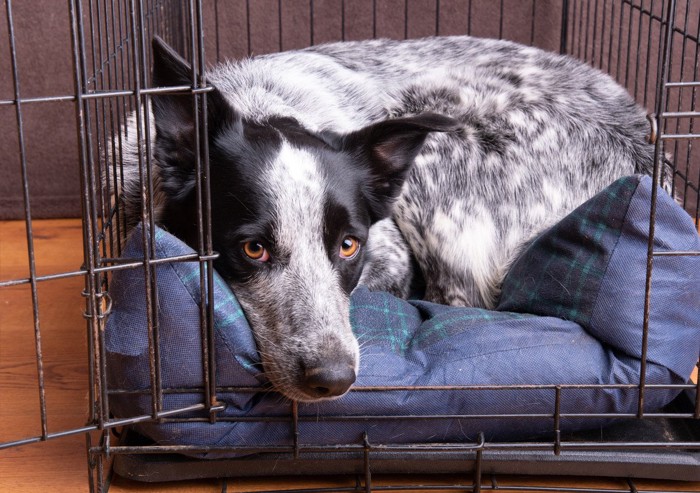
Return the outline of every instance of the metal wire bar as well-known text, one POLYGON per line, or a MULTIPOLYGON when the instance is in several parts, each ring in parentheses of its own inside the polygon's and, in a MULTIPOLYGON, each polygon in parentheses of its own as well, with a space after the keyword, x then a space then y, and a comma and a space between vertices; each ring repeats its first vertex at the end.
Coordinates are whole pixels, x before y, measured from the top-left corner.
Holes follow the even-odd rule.
POLYGON ((476 450, 476 457, 474 469, 474 484, 473 489, 474 493, 480 493, 481 489, 482 463, 483 452, 485 445, 485 441, 484 434, 480 432, 478 435, 478 444, 476 450))
POLYGON ((696 139, 700 138, 700 133, 687 133, 683 134, 663 134, 659 136, 660 141, 661 140, 685 139, 696 139))
POLYGON ((498 37, 499 39, 503 39, 504 16, 504 0, 500 0, 499 13, 499 26, 498 37))
MULTIPOLYGON (((109 104, 109 118, 110 126, 108 136, 106 134, 108 155, 103 156, 105 164, 105 180, 103 190, 108 206, 111 196, 120 190, 118 167, 118 162, 122 162, 123 158, 121 154, 122 138, 118 123, 115 127, 115 122, 122 122, 121 106, 111 98, 109 104)), ((103 252, 103 257, 121 256, 121 242, 116 240, 126 233, 122 233, 120 211, 119 207, 115 207, 115 229, 109 225, 113 218, 112 214, 102 218, 102 231, 107 227, 109 231, 109 250, 103 252)), ((109 9, 105 0, 104 5, 105 13, 104 26, 107 37, 107 43, 110 53, 117 53, 117 44, 116 27, 114 22, 115 8, 112 0, 109 9), (108 17, 112 20, 110 29, 108 17)), ((118 87, 118 70, 110 65, 108 71, 110 87, 118 87)), ((107 277, 104 275, 105 289, 108 290, 107 277)))
MULTIPOLYGON (((644 307, 640 373, 639 378, 639 394, 637 415, 640 419, 644 414, 644 397, 646 386, 646 373, 651 303, 651 295, 654 253, 655 222, 658 187, 652 187, 649 226, 649 237, 648 241, 644 307)), ((660 49, 662 54, 661 63, 661 77, 658 81, 656 114, 661 115, 666 107, 667 93, 665 84, 669 79, 672 43, 676 10, 676 0, 670 0, 667 6, 664 43, 660 49)), ((653 183, 659 183, 662 159, 662 135, 655 145, 653 178, 653 183)), ((657 128, 662 128, 662 121, 660 115, 657 119, 657 128)))
POLYGON ((436 0, 435 15, 435 36, 439 36, 440 34, 440 7, 441 5, 440 0, 436 0))
MULTIPOLYGON (((614 0, 611 4, 611 25, 609 40, 608 56, 607 65, 607 70, 612 76, 612 56, 615 50, 613 49, 614 45, 615 33, 620 31, 620 29, 615 29, 611 27, 615 26, 615 4, 614 0)), ((622 14, 622 4, 620 4, 620 17, 622 14)))
MULTIPOLYGON (((149 258, 156 258, 155 238, 156 234, 154 189, 155 177, 153 158, 151 128, 151 112, 147 110, 144 114, 144 135, 147 185, 146 189, 147 201, 142 205, 147 207, 148 220, 144 222, 144 228, 148 228, 149 234, 147 240, 149 251, 149 258)), ((160 305, 158 289, 151 289, 148 301, 152 304, 153 321, 149 326, 152 336, 153 347, 151 348, 154 360, 153 372, 151 378, 156 395, 152 396, 153 410, 159 412, 163 410, 161 363, 160 320, 158 314, 160 305)), ((151 67, 151 52, 147 38, 142 34, 137 38, 141 54, 140 59, 143 67, 151 67)), ((140 18, 140 25, 144 26, 144 17, 152 22, 153 18, 143 5, 139 4, 138 14, 140 18)), ((150 264, 145 267, 145 275, 151 274, 152 286, 158 286, 157 271, 150 264)), ((142 73, 142 83, 144 87, 149 86, 150 75, 145 69, 142 73)), ((150 100, 147 95, 143 100, 139 99, 139 104, 143 101, 150 107, 150 100)), ((152 26, 150 32, 154 32, 152 26)), ((143 239, 146 241, 146 234, 143 239)))
MULTIPOLYGON (((559 387, 563 390, 608 390, 612 389, 623 390, 633 390, 638 388, 638 384, 587 384, 583 385, 571 384, 541 385, 524 384, 520 385, 482 386, 399 386, 365 387, 351 388, 349 392, 354 393, 367 392, 412 391, 418 392, 447 391, 453 392, 466 391, 485 391, 532 390, 555 390, 559 387)), ((691 390, 695 388, 695 384, 689 383, 687 384, 647 384, 645 388, 655 390, 691 390)), ((258 393, 270 389, 259 387, 217 387, 217 393, 258 393)), ((204 393, 204 388, 163 388, 163 394, 194 393, 204 393)), ((110 395, 140 395, 148 393, 147 389, 140 390, 110 389, 110 395)), ((583 413, 579 416, 593 416, 583 413)), ((500 414, 497 416, 507 416, 507 414, 500 414)), ((386 418, 393 418, 387 414, 386 418)), ((656 414, 652 412, 649 416, 656 414)))
MULTIPOLYGON (((551 419, 557 417, 550 413, 532 413, 478 414, 471 414, 409 415, 369 415, 311 416, 307 415, 298 417, 297 422, 310 422, 314 423, 327 422, 408 422, 412 421, 423 422, 438 420, 511 420, 515 421, 535 419, 551 419)), ((216 421, 235 423, 251 422, 260 423, 290 423, 290 416, 272 416, 246 415, 245 416, 227 417, 219 416, 216 421)), ((638 418, 636 413, 560 413, 558 418, 575 419, 613 419, 618 418, 625 419, 638 418)), ((644 418, 649 420, 658 419, 694 419, 694 412, 678 413, 673 413, 645 413, 644 418)), ((208 422, 209 418, 188 418, 159 419, 161 423, 208 422)), ((144 421, 139 418, 135 423, 130 422, 131 418, 125 418, 118 420, 123 424, 132 424, 144 421)))
MULTIPOLYGON (((90 432, 118 428, 128 425, 154 421, 153 415, 143 415, 125 419, 116 419, 106 422, 101 426, 97 424, 92 424, 81 427, 58 432, 48 433, 44 436, 36 436, 0 443, 0 450, 33 443, 72 436, 80 434, 87 434, 90 432)), ((158 420, 178 414, 194 412, 203 410, 207 407, 202 403, 171 410, 161 411, 154 419, 158 420)))
POLYGON ((616 65, 615 78, 617 81, 621 81, 620 72, 621 61, 622 57, 621 57, 623 42, 622 43, 623 35, 623 31, 622 27, 623 23, 625 2, 621 2, 620 5, 619 11, 618 30, 617 28, 618 36, 617 40, 616 61, 616 65))
MULTIPOLYGON (((89 247, 93 250, 93 261, 89 268, 92 270, 93 282, 95 288, 94 299, 90 303, 95 305, 95 311, 86 311, 86 317, 91 317, 96 320, 92 324, 97 326, 97 331, 93 333, 94 347, 98 356, 96 363, 98 367, 96 374, 99 379, 97 391, 101 393, 97 403, 98 417, 101 426, 109 415, 109 402, 107 396, 107 371, 102 363, 106 358, 104 322, 105 317, 103 303, 99 302, 103 296, 101 290, 104 285, 98 274, 93 271, 100 256, 100 247, 99 234, 89 247)), ((91 0, 88 4, 88 13, 91 41, 94 78, 93 82, 95 87, 104 87, 104 69, 97 70, 98 59, 104 51, 101 23, 101 10, 98 2, 91 0)), ((91 194, 90 199, 93 209, 93 214, 91 218, 91 227, 94 232, 102 230, 97 224, 98 218, 106 218, 109 204, 105 204, 102 185, 104 181, 102 174, 102 167, 92 165, 94 159, 90 156, 91 165, 88 170, 89 183, 91 194), (102 198, 97 197, 98 190, 102 198)), ((95 128, 94 139, 88 134, 88 153, 93 149, 89 142, 94 142, 96 148, 94 152, 97 156, 103 156, 105 152, 107 139, 103 123, 106 108, 104 100, 92 101, 95 114, 94 123, 95 128)), ((88 120, 88 133, 92 128, 90 121, 90 101, 85 101, 85 109, 88 120)), ((97 474, 102 478, 102 458, 98 457, 97 474)), ((89 79, 85 78, 88 82, 83 87, 84 91, 89 85, 89 79)), ((86 290, 83 296, 91 296, 91 293, 86 290)), ((103 254, 106 254, 106 246, 103 242, 103 254)))
MULTIPOLYGON (((536 390, 543 390, 547 389, 555 391, 558 386, 563 390, 605 390, 610 389, 629 390, 638 388, 638 384, 512 384, 510 385, 472 385, 450 386, 361 386, 353 387, 348 391, 352 393, 367 392, 410 391, 420 392, 439 391, 483 391, 536 390)), ((268 389, 261 387, 217 387, 217 392, 224 393, 234 393, 238 392, 255 393, 268 389)), ((647 389, 659 389, 690 390, 694 388, 694 384, 646 384, 647 389)), ((181 388, 164 388, 162 393, 201 393, 205 391, 202 387, 185 387, 181 388)), ((148 389, 137 390, 117 389, 110 389, 110 394, 132 394, 136 395, 146 393, 148 389)))
MULTIPOLYGON (((200 99, 197 95, 192 97, 192 110, 195 117, 195 149, 196 193, 198 236, 198 249, 201 258, 210 257, 213 253, 211 235, 211 202, 209 190, 209 179, 208 154, 206 93, 200 99)), ((202 342, 202 364, 206 401, 212 409, 216 406, 215 384, 214 339, 213 317, 214 301, 213 264, 211 260, 200 260, 200 330, 202 342)), ((189 4, 190 20, 190 36, 192 59, 192 88, 206 87, 206 83, 201 3, 196 4, 191 0, 189 4)), ((213 411, 210 415, 212 423, 216 417, 213 411)))
MULTIPOLYGON (((693 69, 692 79, 697 81, 699 74, 699 63, 697 63, 700 53, 700 43, 694 43, 695 50, 694 55, 695 62, 693 69)), ((692 146, 689 142, 686 146, 685 167, 685 175, 690 176, 691 171, 690 167, 692 160, 691 156, 692 146)), ((694 111, 697 91, 693 86, 691 96, 691 111, 681 113, 689 114, 693 116, 700 116, 700 112, 694 111)), ((689 189, 692 189, 692 183, 686 178, 683 193, 683 207, 687 206, 689 194, 689 189)), ((700 223, 700 195, 695 189, 697 197, 695 206, 696 214, 696 223, 700 223)), ((686 18, 684 31, 687 31, 689 14, 691 9, 690 1, 686 1, 686 18)), ((694 134, 694 126, 695 120, 691 119, 689 123, 689 132, 694 134)), ((682 59, 685 64, 685 48, 688 41, 684 38, 682 59)), ((698 18, 695 32, 700 34, 700 14, 698 18)), ((699 172, 698 186, 700 186, 700 170, 699 172)), ((681 73, 681 79, 684 79, 681 73)), ((679 101, 679 110, 681 109, 679 101)))
MULTIPOLYGON (((363 435, 364 469, 364 477, 365 489, 366 493, 370 493, 372 490, 371 474, 370 457, 371 449, 371 445, 369 441, 366 431, 363 435)), ((295 444, 295 449, 298 454, 298 444, 295 444)))
POLYGON ((586 4, 586 20, 584 40, 583 49, 583 59, 588 60, 588 56, 587 52, 592 43, 589 43, 590 26, 591 8, 591 3, 589 0, 586 4))
MULTIPOLYGON (((679 79, 684 79, 685 65, 686 43, 682 41, 681 48, 679 79)), ((680 89, 677 93, 677 111, 682 110, 683 93, 683 89, 680 89)), ((673 150, 673 155, 676 156, 679 154, 679 147, 681 143, 681 140, 675 140, 673 150)), ((688 22, 689 10, 686 7, 683 31, 687 32, 688 22)), ((674 132, 677 134, 681 132, 680 127, 681 123, 681 119, 676 119, 674 132)), ((673 73, 674 64, 673 66, 674 61, 672 57, 669 61, 669 73, 673 73)), ((672 187, 671 192, 674 196, 676 193, 676 180, 672 180, 672 187)), ((663 169, 661 179, 665 180, 665 169, 663 169)), ((666 110, 670 104, 670 96, 667 96, 668 98, 666 110)), ((685 197, 684 195, 682 204, 684 208, 686 204, 685 197)), ((666 121, 666 129, 670 126, 668 121, 666 121)), ((673 43, 669 52, 674 51, 673 43)), ((672 44, 676 38, 672 36, 672 44)), ((675 163, 674 168, 678 167, 678 163, 675 163)), ((689 162, 685 164, 689 167, 689 162)))
MULTIPOLYGON (((97 267, 92 270, 95 274, 105 273, 112 273, 119 270, 125 270, 143 267, 144 262, 136 259, 101 259, 101 263, 106 265, 102 267, 97 267)), ((202 260, 213 260, 219 257, 216 252, 211 255, 201 256, 196 253, 155 259, 149 259, 147 263, 152 266, 162 265, 174 262, 198 262, 202 260)), ((73 271, 39 276, 34 277, 35 282, 50 281, 75 277, 81 277, 87 275, 90 271, 84 270, 73 271)), ((27 284, 31 282, 31 277, 0 282, 0 288, 5 287, 27 284)), ((678 252, 679 255, 687 254, 687 252, 678 252)), ((672 252, 665 252, 668 254, 674 253, 672 252)))
POLYGON ((560 40, 560 54, 567 54, 567 48, 569 17, 569 0, 563 0, 562 3, 561 31, 560 40))
MULTIPOLYGON (((87 190, 87 183, 86 170, 88 166, 88 157, 87 144, 85 136, 86 122, 82 97, 82 88, 84 59, 83 58, 81 22, 83 18, 79 3, 74 0, 69 0, 69 7, 71 22, 71 35, 74 76, 78 146, 81 171, 81 185, 83 189, 83 195, 81 204, 83 217, 87 216, 89 196, 87 190)), ((92 255, 92 250, 89 246, 92 242, 93 231, 90 222, 84 219, 82 223, 83 231, 83 246, 85 266, 94 266, 92 255)), ((96 399, 95 392, 95 375, 96 353, 88 349, 88 381, 89 403, 94 403, 96 399)), ((95 292, 92 282, 94 278, 90 275, 92 271, 85 269, 85 292, 94 294, 95 292)), ((95 331, 90 323, 95 321, 88 319, 87 334, 88 348, 93 348, 93 335, 95 331)), ((86 299, 86 313, 95 313, 96 309, 95 297, 86 299)), ((91 405, 89 411, 89 422, 96 422, 95 406, 91 405)))
MULTIPOLYGON (((98 63, 102 64, 102 60, 98 61, 104 50, 102 42, 101 27, 101 18, 99 4, 92 0, 88 1, 88 24, 91 37, 90 41, 92 46, 91 55, 93 67, 93 72, 95 75, 93 82, 95 86, 104 87, 104 67, 98 71, 97 67, 98 63)), ((96 148, 96 154, 100 156, 104 155, 103 140, 100 138, 104 135, 102 130, 104 126, 100 114, 104 115, 104 99, 98 102, 94 102, 94 114, 95 112, 94 125, 96 138, 91 142, 96 148), (100 113, 100 103, 102 107, 100 113)), ((100 208, 98 217, 102 218, 105 217, 105 206, 103 198, 95 202, 100 208)), ((97 173, 98 177, 96 181, 101 184, 103 180, 101 176, 102 166, 92 166, 93 173, 97 173)), ((102 189, 101 185, 98 189, 101 195, 102 189)), ((102 248, 106 248, 105 243, 102 248)), ((90 111, 90 105, 87 110, 90 111)))
POLYGON ((677 81, 675 82, 667 82, 666 85, 667 88, 682 87, 700 87, 700 81, 677 81))
POLYGON ((92 448, 92 438, 90 433, 85 433, 85 437, 86 447, 85 449, 87 462, 87 468, 89 488, 90 493, 94 493, 98 488, 101 492, 105 490, 103 490, 100 485, 102 478, 97 478, 95 472, 95 466, 93 457, 89 450, 92 448))
MULTIPOLYGON (((150 274, 154 271, 150 270, 150 250, 147 236, 144 232, 142 240, 145 296, 146 316, 149 329, 149 362, 153 395, 152 402, 152 414, 155 419, 159 412, 159 403, 156 397, 158 389, 153 331, 154 316, 153 311, 154 306, 151 302, 154 283, 150 274)), ((148 139, 144 137, 145 127, 141 93, 142 81, 141 70, 143 49, 134 48, 133 53, 132 69, 134 76, 133 82, 136 99, 134 112, 136 127, 136 137, 140 148, 142 141, 149 145, 148 139)), ((146 165, 143 154, 139 152, 137 156, 139 176, 141 187, 141 219, 143 224, 148 224, 148 190, 146 165)), ((139 7, 135 4, 135 0, 129 0, 129 14, 131 21, 131 36, 133 40, 138 40, 138 27, 142 19, 137 11, 139 7)), ((142 44, 141 40, 136 44, 142 44)))
MULTIPOLYGON (((22 106, 19 102, 15 107, 15 114, 18 137, 18 148, 21 171, 27 247, 28 251, 28 261, 30 277, 34 339, 34 347, 36 359, 41 429, 43 440, 48 436, 46 407, 45 384, 41 337, 41 329, 39 317, 39 303, 36 276, 36 262, 30 205, 29 182, 22 106)), ((14 21, 12 11, 12 0, 6 0, 5 5, 9 39, 13 86, 15 99, 19 101, 21 92, 18 66, 16 40, 14 28, 14 21)))
MULTIPOLYGON (((518 442, 512 443, 481 442, 474 444, 447 443, 429 444, 369 444, 299 445, 299 454, 315 453, 334 454, 353 452, 364 453, 368 448, 370 452, 476 452, 480 450, 519 451, 542 451, 551 452, 552 444, 548 442, 518 442)), ((135 454, 164 454, 168 453, 187 454, 201 454, 223 452, 234 454, 283 453, 293 457, 294 445, 270 445, 266 446, 256 445, 217 446, 183 445, 150 445, 122 446, 112 446, 109 453, 122 455, 135 454)), ((700 450, 700 444, 696 442, 668 442, 664 441, 644 442, 574 442, 562 441, 561 451, 585 451, 595 452, 615 450, 633 451, 652 450, 700 450)), ((100 447, 95 447, 91 452, 100 453, 100 447)))
MULTIPOLYGON (((180 94, 184 93, 193 94, 199 94, 213 90, 213 87, 201 87, 193 89, 191 86, 172 86, 162 88, 154 87, 141 89, 137 95, 136 90, 123 89, 119 90, 94 90, 81 95, 80 100, 86 100, 106 98, 111 98, 121 96, 131 96, 161 94, 180 94)), ((37 97, 31 98, 21 98, 9 100, 0 100, 0 105, 14 105, 18 103, 24 104, 39 103, 69 102, 78 100, 76 95, 68 95, 64 96, 37 97)))
MULTIPOLYGON (((636 31, 637 35, 636 56, 634 66, 635 70, 634 77, 634 85, 632 93, 635 99, 639 101, 639 83, 641 66, 640 61, 640 56, 642 44, 642 38, 641 34, 643 22, 643 17, 640 13, 638 17, 638 22, 636 31)), ((643 0, 641 0, 641 5, 643 5, 643 0)))
MULTIPOLYGON (((611 487, 584 487, 521 485, 515 484, 497 485, 492 484, 488 485, 482 485, 481 490, 494 491, 498 490, 528 492, 543 492, 580 493, 638 493, 636 487, 621 488, 611 487)), ((442 484, 428 484, 422 483, 417 485, 380 485, 374 484, 371 491, 409 492, 420 491, 458 491, 463 492, 474 488, 473 483, 442 484)), ((353 486, 339 486, 335 485, 326 487, 298 488, 291 487, 283 489, 267 490, 263 493, 326 493, 357 492, 362 491, 361 485, 353 486)), ((688 490, 670 490, 656 491, 645 488, 644 493, 688 493, 688 490)), ((260 492, 256 490, 236 490, 242 493, 260 492)), ((628 484, 634 485, 633 481, 630 479, 628 484)))

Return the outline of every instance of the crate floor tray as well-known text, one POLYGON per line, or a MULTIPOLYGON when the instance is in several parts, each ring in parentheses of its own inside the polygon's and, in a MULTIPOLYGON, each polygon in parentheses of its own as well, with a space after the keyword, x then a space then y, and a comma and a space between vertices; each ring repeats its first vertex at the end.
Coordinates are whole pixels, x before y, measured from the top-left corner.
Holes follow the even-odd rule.
MULTIPOLYGON (((554 443, 543 439, 531 442, 487 443, 481 454, 481 472, 487 474, 579 475, 583 472, 587 475, 625 478, 700 481, 700 421, 693 419, 661 419, 623 420, 604 429, 576 433, 562 437, 563 448, 558 456, 554 452, 554 443), (683 449, 683 444, 689 444, 690 448, 683 449)), ((461 474, 473 472, 478 461, 474 443, 452 444, 452 451, 443 443, 430 450, 424 445, 403 444, 399 450, 384 450, 370 443, 371 449, 367 452, 363 443, 358 443, 356 452, 327 450, 323 452, 279 453, 262 453, 235 459, 198 459, 170 453, 116 454, 113 465, 114 471, 121 476, 138 481, 155 482, 207 478, 277 476, 361 475, 365 473, 366 457, 372 474, 461 474)), ((672 414, 692 413, 694 408, 694 394, 689 392, 680 394, 664 411, 672 414)), ((140 447, 153 445, 148 439, 131 432, 125 435, 122 445, 140 447)))

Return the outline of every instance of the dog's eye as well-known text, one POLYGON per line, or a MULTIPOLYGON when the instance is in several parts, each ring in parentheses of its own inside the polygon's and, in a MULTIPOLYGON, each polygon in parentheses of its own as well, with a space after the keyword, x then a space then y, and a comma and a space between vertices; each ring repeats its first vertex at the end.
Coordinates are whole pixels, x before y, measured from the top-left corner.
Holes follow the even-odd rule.
POLYGON ((350 259, 354 257, 358 252, 360 248, 360 244, 359 240, 351 236, 346 236, 343 240, 341 244, 339 253, 341 258, 346 259, 350 259))
POLYGON ((270 259, 270 255, 264 246, 260 243, 256 241, 248 241, 243 244, 243 250, 246 256, 253 260, 261 262, 266 262, 270 259))

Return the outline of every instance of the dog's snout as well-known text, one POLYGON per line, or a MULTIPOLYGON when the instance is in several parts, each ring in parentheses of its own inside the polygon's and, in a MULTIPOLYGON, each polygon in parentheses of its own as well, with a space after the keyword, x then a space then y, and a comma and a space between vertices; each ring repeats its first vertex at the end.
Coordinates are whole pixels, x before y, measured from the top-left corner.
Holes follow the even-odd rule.
POLYGON ((337 364, 307 369, 304 371, 303 384, 309 394, 313 395, 319 398, 339 397, 349 390, 350 386, 355 382, 356 376, 354 368, 351 366, 343 364, 337 364))

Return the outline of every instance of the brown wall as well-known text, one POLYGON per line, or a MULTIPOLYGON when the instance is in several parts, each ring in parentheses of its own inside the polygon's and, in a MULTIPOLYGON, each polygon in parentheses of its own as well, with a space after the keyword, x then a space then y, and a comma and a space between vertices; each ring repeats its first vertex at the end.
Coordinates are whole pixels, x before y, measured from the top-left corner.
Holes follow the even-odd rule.
MULTIPOLYGON (((31 193, 32 213, 39 217, 75 216, 80 213, 78 198, 78 184, 75 106, 73 102, 53 102, 49 103, 29 103, 21 105, 28 179, 31 193)), ((65 3, 51 0, 13 1, 13 11, 20 96, 26 98, 66 95, 74 94, 73 69, 70 47, 69 17, 65 3)), ((16 105, 0 104, 0 219, 19 217, 23 214, 21 159, 19 150, 17 110, 16 105)), ((15 99, 7 21, 4 2, 0 21, 0 101, 4 102, 15 99)))

